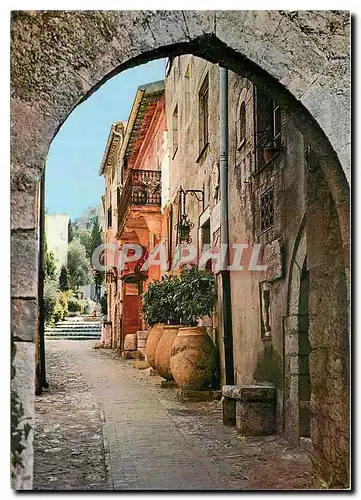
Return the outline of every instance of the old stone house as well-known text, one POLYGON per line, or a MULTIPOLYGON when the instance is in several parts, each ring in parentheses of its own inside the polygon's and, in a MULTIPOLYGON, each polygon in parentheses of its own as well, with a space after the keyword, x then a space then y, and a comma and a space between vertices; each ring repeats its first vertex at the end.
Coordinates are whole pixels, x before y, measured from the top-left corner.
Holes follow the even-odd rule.
MULTIPOLYGON (((344 452, 347 448, 347 437, 342 431, 342 420, 347 418, 347 398, 338 397, 335 405, 322 400, 322 393, 328 385, 328 377, 348 377, 344 354, 334 347, 335 373, 322 370, 327 356, 323 348, 327 337, 335 335, 329 328, 331 322, 325 301, 334 304, 333 321, 343 330, 342 321, 347 323, 346 292, 346 278, 343 264, 342 245, 331 196, 314 153, 285 109, 272 99, 268 89, 229 71, 228 104, 229 149, 228 153, 229 245, 244 245, 241 263, 244 269, 230 270, 233 361, 225 358, 223 342, 224 335, 220 299, 213 323, 213 338, 218 347, 220 362, 220 385, 226 384, 226 363, 233 363, 234 383, 238 385, 271 382, 277 387, 277 430, 295 442, 310 446, 312 411, 312 443, 319 448, 327 440, 325 423, 332 413, 340 423, 339 434, 344 452), (309 325, 313 323, 324 333, 324 337, 315 334, 310 338, 309 325), (311 389, 310 367, 314 370, 311 389), (329 274, 318 280, 324 270, 329 274)), ((173 253, 177 240, 174 224, 179 212, 178 195, 180 187, 184 190, 203 190, 203 197, 187 196, 185 212, 194 225, 191 235, 192 243, 197 245, 199 252, 204 244, 218 245, 220 240, 219 167, 220 140, 219 107, 219 67, 192 55, 172 58, 168 61, 165 83, 166 108, 171 150, 170 177, 170 198, 173 209, 172 236, 168 236, 173 253)))
MULTIPOLYGON (((327 332, 326 319, 320 317, 320 289, 333 302, 338 323, 348 314, 344 305, 346 285, 340 237, 329 192, 313 151, 297 128, 287 109, 272 98, 267 87, 255 84, 233 72, 229 72, 228 95, 228 171, 230 269, 231 357, 225 346, 221 294, 221 275, 212 259, 206 264, 217 274, 219 298, 213 319, 211 333, 219 355, 218 386, 228 383, 227 370, 232 372, 232 383, 239 385, 270 383, 275 384, 277 395, 277 432, 311 450, 313 445, 322 447, 327 431, 322 422, 332 413, 342 421, 347 415, 347 399, 331 407, 320 397, 327 385, 327 374, 320 369, 324 340, 319 337, 310 338, 309 326, 312 321, 327 332), (317 282, 317 273, 327 267, 328 280, 317 282), (317 374, 311 381, 310 372, 311 365, 317 374), (315 280, 310 288, 310 276, 315 280)), ((191 54, 168 59, 164 83, 148 84, 139 89, 127 124, 117 124, 112 128, 101 170, 106 179, 104 206, 107 218, 106 242, 115 243, 119 251, 125 243, 139 243, 144 250, 142 258, 119 273, 111 251, 105 264, 115 267, 107 276, 109 322, 112 329, 112 346, 124 354, 124 341, 126 336, 146 327, 140 315, 141 295, 150 281, 172 267, 180 239, 176 224, 184 214, 192 225, 189 241, 197 250, 196 262, 206 245, 219 248, 221 219, 219 186, 220 128, 220 68, 191 54), (166 270, 154 265, 142 273, 141 268, 149 253, 160 241, 166 244, 168 258, 166 270), (158 184, 160 190, 142 196, 142 189, 158 184), (180 192, 187 193, 182 206, 180 192)), ((347 377, 347 369, 335 347, 336 377, 347 377)), ((343 435, 340 428, 341 445, 347 450, 347 436, 343 435)))
POLYGON ((149 253, 159 242, 161 237, 163 216, 161 212, 162 196, 161 171, 165 173, 168 167, 168 157, 164 94, 164 81, 139 86, 127 124, 119 123, 112 126, 100 171, 105 178, 105 193, 103 197, 103 205, 106 216, 105 243, 115 246, 105 250, 105 265, 108 269, 107 278, 108 318, 111 329, 112 347, 118 349, 124 356, 124 345, 127 335, 131 335, 130 339, 134 339, 134 334, 145 327, 141 315, 141 294, 149 282, 156 278, 160 279, 161 271, 157 266, 151 266, 144 273, 140 270, 149 253), (142 249, 142 254, 136 260, 130 259, 133 249, 125 245, 138 244, 142 249), (125 257, 126 261, 122 267, 120 260, 125 257))

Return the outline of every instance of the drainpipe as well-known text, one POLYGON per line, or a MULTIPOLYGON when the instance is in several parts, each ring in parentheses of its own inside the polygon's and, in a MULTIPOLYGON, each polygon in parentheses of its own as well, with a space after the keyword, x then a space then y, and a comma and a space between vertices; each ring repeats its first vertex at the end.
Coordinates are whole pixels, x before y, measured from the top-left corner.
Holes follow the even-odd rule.
POLYGON ((221 245, 225 245, 226 250, 224 262, 221 272, 222 293, 223 339, 224 343, 225 365, 226 385, 234 385, 233 349, 232 318, 230 276, 230 271, 228 270, 229 258, 229 237, 228 214, 228 70, 220 66, 220 233, 221 245))

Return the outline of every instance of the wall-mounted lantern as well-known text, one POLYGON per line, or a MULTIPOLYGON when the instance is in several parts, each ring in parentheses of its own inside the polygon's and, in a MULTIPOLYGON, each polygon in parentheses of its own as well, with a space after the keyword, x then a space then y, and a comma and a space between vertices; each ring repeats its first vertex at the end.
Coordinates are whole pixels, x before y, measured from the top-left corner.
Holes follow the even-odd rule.
POLYGON ((186 195, 189 194, 196 197, 198 201, 202 202, 202 207, 204 211, 204 190, 193 190, 189 189, 185 190, 180 186, 179 195, 179 215, 177 224, 175 226, 177 233, 176 239, 177 243, 185 243, 189 244, 193 241, 190 235, 192 229, 194 228, 194 224, 186 213, 186 195))

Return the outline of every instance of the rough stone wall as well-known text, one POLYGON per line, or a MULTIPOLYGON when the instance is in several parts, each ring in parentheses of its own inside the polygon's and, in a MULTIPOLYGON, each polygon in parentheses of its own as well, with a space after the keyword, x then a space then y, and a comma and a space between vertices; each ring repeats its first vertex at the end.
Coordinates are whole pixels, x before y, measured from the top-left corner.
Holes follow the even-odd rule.
MULTIPOLYGON (((178 202, 177 196, 180 185, 185 189, 205 189, 205 197, 204 206, 213 208, 213 202, 210 191, 210 177, 213 164, 218 161, 219 153, 219 114, 218 110, 219 94, 219 67, 204 60, 193 56, 183 56, 174 60, 172 67, 166 79, 165 89, 166 93, 166 107, 168 128, 170 140, 171 161, 170 172, 170 200, 178 202), (207 75, 209 79, 209 145, 204 154, 200 157, 199 144, 199 110, 198 97, 200 88, 207 75), (172 128, 172 116, 176 105, 178 105, 178 134, 179 140, 178 149, 175 153, 172 148, 173 141, 172 128), (189 114, 185 113, 185 74, 188 66, 190 73, 190 105, 189 114)), ((198 201, 188 193, 186 201, 186 212, 195 225, 191 233, 193 243, 197 245, 198 237, 198 217, 203 211, 202 203, 198 201)), ((175 242, 176 234, 174 230, 173 242, 175 242)))
POLYGON ((231 73, 230 80, 230 102, 237 105, 230 106, 229 123, 231 132, 230 136, 229 181, 229 197, 231 201, 229 220, 230 242, 249 244, 250 251, 245 250, 242 262, 244 270, 231 272, 235 374, 236 383, 247 384, 255 381, 264 382, 273 382, 277 388, 278 431, 282 433, 284 428, 283 391, 283 317, 286 313, 288 289, 287 270, 289 266, 295 239, 306 209, 304 140, 291 119, 282 110, 281 139, 281 152, 261 170, 256 170, 255 160, 254 123, 254 90, 250 82, 231 73), (261 232, 261 195, 272 187, 274 196, 274 226, 265 231, 261 232), (271 333, 267 338, 262 334, 260 285, 264 283, 270 293, 270 304, 269 308, 271 333), (262 261, 269 267, 268 271, 252 271, 248 269, 254 244, 261 244, 264 252, 262 261), (246 140, 244 145, 239 148, 236 129, 238 117, 238 111, 242 101, 246 104, 246 140), (266 252, 273 246, 271 258, 266 252))
MULTIPOLYGON (((105 79, 126 68, 153 58, 178 54, 193 53, 246 75, 253 81, 267 84, 293 117, 299 129, 315 150, 333 197, 340 225, 345 261, 347 265, 349 245, 349 195, 347 182, 350 160, 350 69, 349 46, 350 15, 342 11, 309 12, 281 11, 66 11, 23 11, 11 13, 11 115, 12 305, 13 309, 12 330, 15 342, 33 342, 36 319, 35 309, 37 270, 35 220, 36 181, 44 165, 50 143, 59 127, 74 107, 98 87, 105 79), (26 319, 18 329, 19 314, 26 319)), ((26 370, 35 362, 29 351, 22 361, 26 370)), ((19 480, 16 484, 17 489, 31 487, 31 483, 19 480)), ((25 466, 27 476, 31 476, 32 462, 28 459, 25 466)), ((26 445, 31 456, 31 440, 29 436, 26 445)))
POLYGON ((307 239, 307 263, 310 274, 309 294, 310 366, 312 391, 311 398, 311 409, 312 413, 311 430, 313 445, 312 460, 316 474, 323 486, 347 487, 349 483, 349 433, 350 403, 349 399, 350 377, 350 350, 347 281, 343 256, 339 221, 337 217, 335 205, 321 169, 316 159, 312 156, 309 161, 308 202, 306 223, 307 239))

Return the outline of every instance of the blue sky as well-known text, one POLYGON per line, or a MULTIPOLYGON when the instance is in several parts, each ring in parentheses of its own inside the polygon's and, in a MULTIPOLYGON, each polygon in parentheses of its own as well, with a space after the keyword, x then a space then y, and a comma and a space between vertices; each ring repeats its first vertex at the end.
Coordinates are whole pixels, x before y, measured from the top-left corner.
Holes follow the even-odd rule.
POLYGON ((89 207, 100 203, 104 188, 104 178, 99 176, 99 169, 111 125, 117 121, 127 120, 138 86, 147 83, 163 79, 165 72, 165 59, 161 59, 133 68, 119 74, 111 79, 71 113, 52 142, 48 156, 46 176, 46 207, 49 214, 60 213, 68 213, 71 219, 78 217, 89 207))

